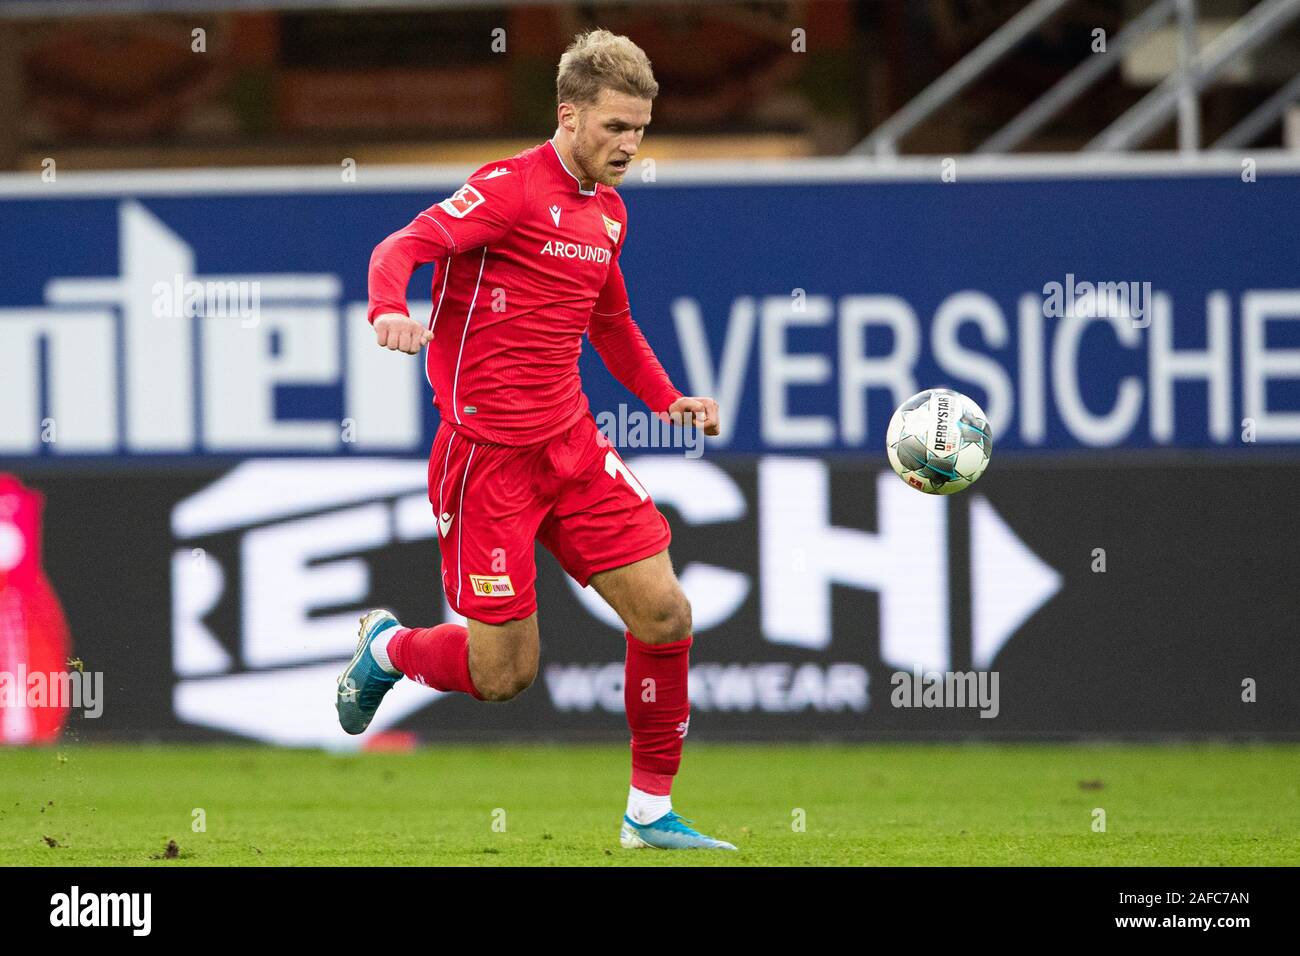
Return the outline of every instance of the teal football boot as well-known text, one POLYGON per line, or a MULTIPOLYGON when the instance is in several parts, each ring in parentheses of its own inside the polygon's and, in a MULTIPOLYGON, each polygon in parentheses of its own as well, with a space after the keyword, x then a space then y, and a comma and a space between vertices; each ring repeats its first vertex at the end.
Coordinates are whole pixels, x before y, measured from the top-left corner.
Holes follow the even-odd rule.
POLYGON ((620 843, 623 848, 690 849, 708 849, 737 850, 734 845, 701 834, 688 826, 689 821, 670 811, 650 824, 637 824, 625 815, 620 835, 620 843))
POLYGON ((336 707, 340 724, 345 732, 352 735, 360 734, 366 730, 385 694, 400 680, 402 675, 389 674, 377 663, 369 649, 376 637, 401 625, 388 610, 376 609, 361 617, 357 650, 348 666, 338 679, 337 686, 336 707))

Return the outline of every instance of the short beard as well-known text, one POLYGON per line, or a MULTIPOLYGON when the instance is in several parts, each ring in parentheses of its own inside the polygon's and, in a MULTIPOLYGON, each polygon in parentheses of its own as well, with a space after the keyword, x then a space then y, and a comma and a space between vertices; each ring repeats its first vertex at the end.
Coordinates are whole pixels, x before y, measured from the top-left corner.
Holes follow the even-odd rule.
POLYGON ((612 181, 615 177, 606 178, 605 164, 593 162, 593 155, 585 151, 580 140, 576 136, 570 148, 581 179, 590 178, 595 182, 608 186, 615 185, 612 181), (599 169, 598 173, 592 173, 593 168, 599 169))

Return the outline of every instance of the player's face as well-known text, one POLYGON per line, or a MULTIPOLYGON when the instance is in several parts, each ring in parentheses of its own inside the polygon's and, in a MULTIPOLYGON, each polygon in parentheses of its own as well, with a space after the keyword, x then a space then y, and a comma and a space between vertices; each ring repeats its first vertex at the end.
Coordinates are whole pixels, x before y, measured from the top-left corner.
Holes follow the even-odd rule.
POLYGON ((597 181, 608 186, 620 185, 638 149, 651 117, 651 101, 608 90, 602 90, 596 102, 580 110, 572 147, 573 156, 582 178, 597 181))

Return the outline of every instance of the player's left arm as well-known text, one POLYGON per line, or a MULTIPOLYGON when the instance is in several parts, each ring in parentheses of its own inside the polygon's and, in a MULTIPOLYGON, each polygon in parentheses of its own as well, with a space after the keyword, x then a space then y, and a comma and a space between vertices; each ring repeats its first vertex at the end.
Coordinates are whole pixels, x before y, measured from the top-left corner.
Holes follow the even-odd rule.
POLYGON ((675 388, 632 316, 621 269, 616 254, 604 287, 593 309, 588 330, 588 337, 607 367, 617 380, 640 398, 654 412, 679 424, 691 420, 709 436, 717 436, 720 430, 717 402, 711 397, 685 396, 675 388))

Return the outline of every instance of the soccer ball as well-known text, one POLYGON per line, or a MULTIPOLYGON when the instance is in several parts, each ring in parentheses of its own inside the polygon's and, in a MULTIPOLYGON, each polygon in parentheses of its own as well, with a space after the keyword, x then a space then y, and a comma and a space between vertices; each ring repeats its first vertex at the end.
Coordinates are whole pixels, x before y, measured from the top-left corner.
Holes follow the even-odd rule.
POLYGON ((951 494, 967 488, 977 480, 988 465, 992 447, 991 431, 983 410, 969 397, 949 389, 937 388, 923 391, 905 400, 894 413, 887 430, 886 444, 889 461, 895 472, 911 486, 927 494, 951 494))

